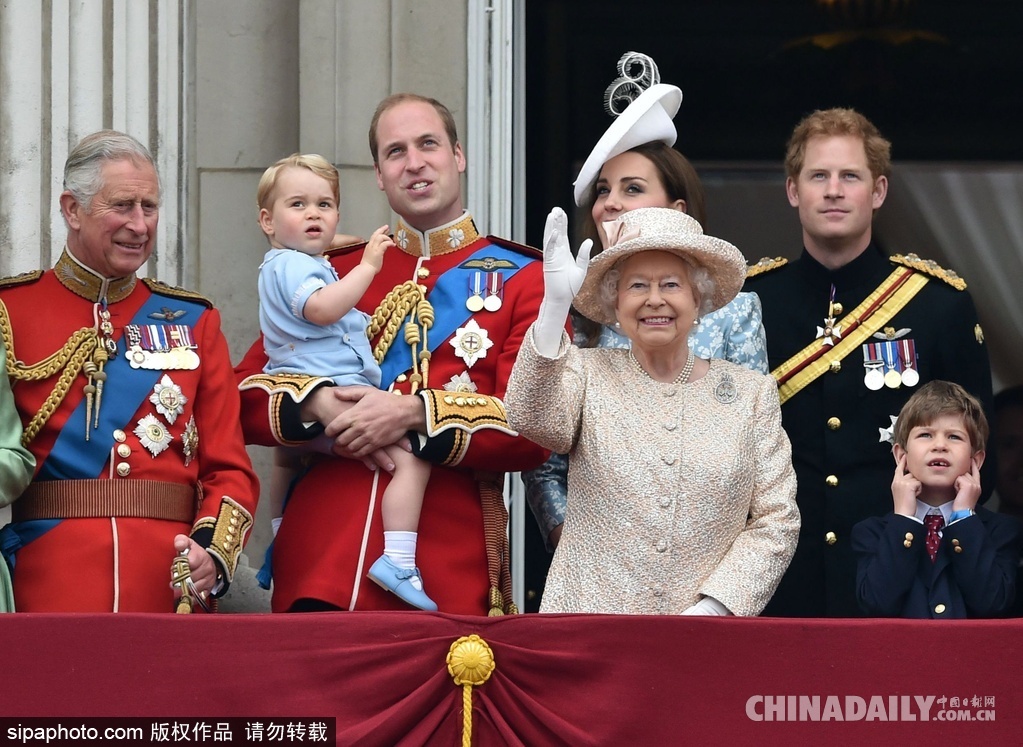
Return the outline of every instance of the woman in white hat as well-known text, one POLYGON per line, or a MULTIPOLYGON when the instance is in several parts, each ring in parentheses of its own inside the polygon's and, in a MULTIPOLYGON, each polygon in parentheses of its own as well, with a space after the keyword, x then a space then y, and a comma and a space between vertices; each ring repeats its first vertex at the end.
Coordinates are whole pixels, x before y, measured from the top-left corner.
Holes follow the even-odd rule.
MULTIPOLYGON (((677 86, 656 83, 637 95, 619 114, 586 159, 574 184, 574 201, 590 215, 584 234, 606 247, 606 239, 599 226, 639 207, 667 207, 685 212, 706 226, 703 190, 693 165, 673 146, 678 135, 673 121, 682 101, 682 92, 677 86)), ((690 348, 702 358, 723 358, 765 374, 769 371, 761 305, 755 293, 741 293, 722 308, 701 318, 689 338, 690 348)), ((549 550, 556 547, 564 520, 568 470, 566 456, 555 453, 542 467, 522 473, 528 500, 549 550)), ((602 325, 575 313, 571 314, 576 345, 628 348, 631 342, 613 325, 602 325)), ((638 67, 656 77, 656 65, 648 56, 630 51, 619 62, 620 71, 638 67)), ((633 75, 610 85, 605 103, 611 113, 621 104, 615 90, 625 87, 628 92, 625 101, 638 90, 631 82, 640 76, 633 75)), ((527 576, 535 572, 527 562, 527 576)), ((540 586, 533 579, 530 586, 540 586)))
POLYGON ((705 235, 697 220, 671 208, 637 208, 604 227, 609 247, 589 262, 589 241, 573 259, 566 235, 567 217, 556 207, 548 218, 544 239, 545 295, 538 318, 522 345, 505 395, 510 424, 529 439, 569 457, 568 506, 563 532, 547 580, 541 611, 557 612, 757 615, 767 604, 795 549, 799 524, 790 446, 783 430, 776 387, 771 378, 726 361, 701 359, 689 350, 688 339, 698 317, 719 309, 735 298, 745 278, 746 261, 730 243, 705 235), (563 328, 573 301, 577 311, 600 324, 615 324, 631 342, 631 349, 574 348, 563 328))

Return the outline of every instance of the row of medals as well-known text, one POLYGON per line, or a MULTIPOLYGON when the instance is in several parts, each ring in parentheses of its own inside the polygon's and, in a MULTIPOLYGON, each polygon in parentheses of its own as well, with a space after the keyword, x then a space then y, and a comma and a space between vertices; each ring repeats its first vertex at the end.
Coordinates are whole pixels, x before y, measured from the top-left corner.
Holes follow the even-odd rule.
POLYGON ((502 307, 503 275, 499 272, 474 272, 469 279, 469 294, 465 304, 466 308, 474 314, 482 310, 490 312, 497 312, 502 307))
MULTIPOLYGON (((894 340, 886 340, 873 343, 867 343, 862 346, 865 367, 864 384, 869 390, 877 391, 885 387, 896 389, 902 386, 912 387, 918 384, 920 378, 916 366, 915 344, 912 339, 894 340), (904 347, 905 355, 900 352, 904 347)), ((834 344, 836 338, 841 337, 841 326, 836 323, 836 316, 842 314, 842 304, 832 301, 829 305, 829 313, 822 328, 818 328, 818 337, 824 338, 824 344, 834 344)))

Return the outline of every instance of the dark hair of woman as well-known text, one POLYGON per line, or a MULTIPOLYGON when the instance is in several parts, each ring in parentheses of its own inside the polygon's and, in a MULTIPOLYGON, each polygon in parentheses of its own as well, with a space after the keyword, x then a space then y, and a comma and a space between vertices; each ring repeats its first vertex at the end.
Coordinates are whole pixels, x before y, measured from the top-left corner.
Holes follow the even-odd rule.
MULTIPOLYGON (((647 158, 656 168, 669 201, 684 200, 686 204, 686 213, 697 219, 706 232, 706 215, 703 189, 695 169, 685 156, 664 142, 656 141, 634 147, 626 152, 637 153, 647 158)), ((592 216, 592 207, 596 200, 596 184, 593 185, 587 201, 580 211, 583 218, 582 239, 590 238, 595 242, 590 256, 595 256, 603 249, 592 216)), ((573 308, 572 321, 576 335, 582 337, 581 347, 594 347, 600 338, 601 325, 580 315, 573 308)))

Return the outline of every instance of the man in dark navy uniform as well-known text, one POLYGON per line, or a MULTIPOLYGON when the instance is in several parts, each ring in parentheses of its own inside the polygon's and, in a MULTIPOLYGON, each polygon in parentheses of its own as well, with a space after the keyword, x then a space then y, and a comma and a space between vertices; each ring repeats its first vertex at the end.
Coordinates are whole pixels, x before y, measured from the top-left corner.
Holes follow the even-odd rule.
MULTIPOLYGON (((961 277, 913 254, 887 256, 872 240, 872 217, 887 195, 891 145, 863 115, 845 108, 811 113, 795 129, 788 144, 786 192, 791 205, 799 210, 805 250, 797 261, 764 259, 751 267, 745 289, 759 294, 763 306, 770 365, 779 385, 784 425, 792 444, 802 525, 797 553, 764 615, 849 617, 862 615, 855 601, 855 561, 849 542, 851 527, 861 519, 889 512, 893 468, 891 433, 896 414, 919 385, 933 379, 954 380, 980 399, 990 413, 992 390, 988 356, 975 308, 961 277)), ((994 482, 991 461, 984 465, 985 498, 994 482)))

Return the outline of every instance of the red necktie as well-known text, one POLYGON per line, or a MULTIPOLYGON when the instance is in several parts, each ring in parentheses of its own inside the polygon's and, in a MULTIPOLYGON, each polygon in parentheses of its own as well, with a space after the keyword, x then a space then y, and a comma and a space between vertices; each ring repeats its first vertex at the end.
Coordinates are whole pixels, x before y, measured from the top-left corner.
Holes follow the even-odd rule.
POLYGON ((924 524, 926 528, 926 532, 925 545, 932 563, 936 561, 937 552, 940 544, 940 537, 939 533, 944 525, 944 518, 940 512, 935 514, 929 514, 924 517, 924 524))

